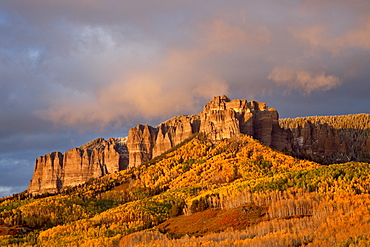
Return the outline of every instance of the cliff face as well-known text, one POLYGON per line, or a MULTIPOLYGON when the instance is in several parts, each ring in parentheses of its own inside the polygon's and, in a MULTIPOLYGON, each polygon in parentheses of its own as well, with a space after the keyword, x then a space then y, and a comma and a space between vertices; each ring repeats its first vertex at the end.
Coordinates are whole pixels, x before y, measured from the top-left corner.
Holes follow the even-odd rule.
POLYGON ((315 124, 310 122, 306 122, 303 126, 298 126, 298 128, 291 130, 293 135, 293 140, 292 145, 293 153, 297 156, 308 159, 326 163, 329 163, 341 161, 341 162, 348 161, 349 150, 346 141, 341 142, 338 131, 327 124, 315 124))
POLYGON ((318 162, 327 164, 332 163, 339 163, 353 161, 370 162, 370 114, 350 114, 352 115, 332 116, 322 116, 302 117, 291 119, 284 119, 280 120, 280 125, 292 133, 293 138, 291 142, 292 146, 293 154, 299 157, 314 160, 318 162))
POLYGON ((139 125, 129 130, 127 139, 110 139, 106 141, 102 138, 97 139, 63 154, 59 152, 54 152, 38 158, 36 162, 34 174, 28 191, 33 194, 38 194, 46 192, 54 193, 65 187, 78 185, 87 181, 91 178, 96 178, 109 173, 113 173, 129 167, 136 167, 163 153, 196 133, 205 133, 210 140, 217 142, 225 138, 229 138, 241 133, 252 136, 263 144, 280 151, 287 151, 293 155, 323 163, 333 163, 346 162, 350 160, 370 161, 370 136, 357 133, 347 138, 348 132, 336 129, 325 123, 313 123, 309 121, 302 121, 293 128, 283 124, 285 129, 280 127, 278 113, 275 109, 267 107, 265 103, 237 99, 231 100, 225 96, 218 96, 204 106, 203 111, 195 115, 181 115, 168 120, 155 127, 147 125, 139 125), (361 134, 361 143, 353 140, 361 134))
POLYGON ((91 178, 95 178, 127 168, 128 162, 128 155, 126 146, 124 140, 116 139, 111 138, 107 141, 100 139, 85 146, 78 148, 74 148, 63 154, 60 152, 54 152, 37 158, 36 161, 33 177, 29 186, 28 191, 33 194, 41 194, 46 192, 53 193, 57 192, 64 187, 79 185, 87 181, 91 178))
POLYGON ((164 152, 194 134, 202 132, 207 134, 208 138, 214 141, 218 141, 224 138, 229 138, 240 133, 249 135, 260 141, 263 144, 280 151, 286 151, 297 157, 308 159, 322 163, 337 163, 346 162, 351 160, 360 161, 370 161, 370 137, 367 137, 366 142, 356 143, 355 136, 348 136, 348 131, 333 128, 331 125, 324 123, 314 123, 309 121, 305 121, 299 124, 297 128, 281 128, 279 124, 278 113, 275 109, 267 107, 265 103, 259 103, 255 101, 240 100, 236 99, 231 101, 225 96, 219 96, 212 99, 204 108, 202 112, 196 115, 180 116, 168 120, 156 127, 146 126, 140 125, 130 130, 128 138, 128 146, 130 159, 129 167, 134 167, 139 165, 164 152))
POLYGON ((275 109, 267 107, 265 103, 259 103, 254 101, 240 100, 236 99, 231 101, 227 96, 217 96, 205 106, 202 112, 196 115, 184 115, 176 117, 164 122, 156 127, 139 125, 129 131, 127 144, 129 152, 129 167, 134 167, 139 165, 162 153, 196 133, 206 133, 211 140, 216 141, 231 137, 237 134, 241 133, 249 135, 259 140, 265 145, 270 146, 279 150, 291 150, 291 146, 289 140, 291 136, 288 132, 279 127, 278 118, 278 114, 275 109))

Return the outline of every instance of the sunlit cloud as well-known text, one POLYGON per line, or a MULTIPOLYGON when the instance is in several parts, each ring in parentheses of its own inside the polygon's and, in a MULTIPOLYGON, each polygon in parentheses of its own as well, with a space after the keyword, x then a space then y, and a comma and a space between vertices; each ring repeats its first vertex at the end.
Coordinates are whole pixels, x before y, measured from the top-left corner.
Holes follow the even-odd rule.
MULTIPOLYGON (((332 5, 306 2, 301 5, 279 5, 272 2, 270 9, 261 3, 232 5, 227 8, 222 3, 212 6, 212 11, 203 13, 193 9, 189 12, 180 13, 180 5, 173 4, 165 7, 179 11, 176 21, 171 23, 167 21, 175 17, 163 10, 158 13, 133 7, 137 13, 147 13, 134 18, 133 13, 122 10, 127 16, 115 16, 124 24, 119 24, 112 19, 105 19, 100 23, 89 23, 90 16, 84 18, 73 15, 68 25, 79 38, 71 37, 67 40, 70 44, 60 49, 66 49, 68 56, 60 56, 49 61, 47 69, 60 71, 52 74, 53 84, 46 87, 54 89, 42 97, 47 107, 35 110, 36 116, 55 124, 79 128, 103 129, 114 124, 118 127, 122 124, 161 118, 163 119, 201 109, 198 102, 204 102, 216 95, 226 94, 253 98, 257 96, 269 97, 279 92, 287 96, 292 92, 308 96, 315 91, 328 91, 340 88, 342 84, 349 83, 342 78, 354 78, 362 71, 356 70, 353 60, 359 50, 368 52, 369 24, 369 13, 363 12, 357 17, 354 10, 347 11, 344 7, 349 5, 343 2, 336 6, 330 16, 321 15, 332 5), (347 14, 340 25, 336 25, 338 16, 343 15, 343 10, 347 14), (341 59, 340 65, 336 60, 341 59)), ((91 5, 95 12, 97 2, 91 5)))
POLYGON ((331 75, 327 75, 323 72, 318 73, 314 73, 303 70, 296 70, 282 67, 278 67, 273 69, 271 73, 269 74, 268 79, 272 80, 276 84, 280 86, 284 87, 289 90, 295 89, 295 90, 303 92, 309 94, 313 91, 317 90, 321 90, 326 91, 334 88, 340 85, 341 80, 335 76, 331 75))
MULTIPOLYGON (((92 140, 98 136, 126 135, 128 129, 140 123, 157 124, 179 114, 188 114, 200 112, 203 105, 214 96, 226 94, 231 98, 241 98, 265 101, 270 106, 278 109, 280 114, 290 116, 312 114, 312 102, 325 102, 325 107, 316 107, 322 111, 316 114, 337 114, 363 112, 368 111, 370 89, 369 85, 370 43, 370 4, 368 0, 330 0, 326 1, 312 0, 278 2, 270 0, 252 1, 224 1, 202 2, 193 0, 185 1, 150 0, 136 1, 113 0, 108 3, 100 1, 57 1, 35 0, 31 1, 14 0, 3 1, 0 10, 0 142, 5 148, 2 152, 32 147, 32 140, 45 148, 54 140, 69 149, 69 138, 76 139, 74 143, 83 144, 80 134, 90 132, 92 140), (39 137, 40 132, 49 137, 39 137)), ((11 186, 0 183, 5 189, 11 186)))

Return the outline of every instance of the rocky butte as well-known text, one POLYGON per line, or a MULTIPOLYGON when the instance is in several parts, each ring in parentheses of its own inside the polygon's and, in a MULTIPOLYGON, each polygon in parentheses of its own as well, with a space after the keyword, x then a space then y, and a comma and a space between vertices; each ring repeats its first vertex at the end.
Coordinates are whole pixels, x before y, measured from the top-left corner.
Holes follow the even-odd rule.
POLYGON ((123 138, 112 139, 106 140, 99 138, 84 145, 78 148, 74 148, 65 153, 57 152, 53 152, 37 158, 32 179, 28 188, 28 192, 33 194, 52 193, 59 192, 62 188, 74 186, 87 182, 90 178, 97 178, 107 174, 116 172, 127 168, 128 164, 128 154, 125 143, 127 139, 123 138))
MULTIPOLYGON (((203 111, 195 115, 181 115, 168 120, 155 127, 147 125, 139 125, 129 130, 127 139, 123 138, 105 140, 100 138, 78 148, 74 148, 63 154, 59 152, 54 152, 38 158, 36 162, 33 176, 28 189, 30 194, 54 193, 64 188, 78 185, 95 178, 124 169, 138 166, 159 155, 197 133, 205 133, 209 139, 215 142, 237 135, 241 133, 252 136, 263 144, 280 151, 285 151, 297 156, 319 161, 340 162, 346 162, 352 154, 345 140, 340 137, 337 130, 326 124, 315 124, 308 122, 294 129, 284 129, 279 126, 279 114, 274 108, 267 107, 265 103, 237 99, 231 100, 226 96, 218 96, 204 106, 203 111)), ((370 152, 370 148, 366 152, 370 152)))
POLYGON ((278 118, 278 113, 275 109, 267 107, 265 103, 259 103, 255 101, 248 102, 244 100, 235 99, 231 101, 227 96, 218 96, 204 106, 203 111, 196 115, 183 115, 175 117, 162 123, 156 127, 139 125, 129 130, 127 145, 129 152, 129 167, 134 167, 139 165, 164 152, 189 137, 196 133, 206 133, 209 139, 215 141, 219 141, 225 138, 229 138, 240 133, 252 136, 256 139, 260 140, 264 145, 270 146, 278 150, 291 150, 291 146, 289 141, 288 132, 279 127, 278 118))

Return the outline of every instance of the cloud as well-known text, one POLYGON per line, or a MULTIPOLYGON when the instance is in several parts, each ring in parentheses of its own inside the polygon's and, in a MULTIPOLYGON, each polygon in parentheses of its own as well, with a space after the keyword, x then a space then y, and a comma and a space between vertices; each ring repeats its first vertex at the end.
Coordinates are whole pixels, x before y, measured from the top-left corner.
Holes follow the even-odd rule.
POLYGON ((203 2, 193 0, 185 1, 129 1, 113 0, 108 3, 100 1, 57 1, 35 0, 31 1, 14 0, 2 2, 0 10, 0 154, 10 155, 0 157, 4 167, 8 167, 9 180, 0 179, 0 187, 15 187, 4 181, 16 180, 17 173, 9 173, 15 167, 23 167, 28 161, 32 167, 35 156, 57 149, 63 151, 100 136, 125 136, 128 129, 140 123, 157 124, 175 115, 197 113, 212 96, 226 94, 231 98, 265 101, 270 106, 278 109, 282 116, 293 116, 297 115, 368 112, 369 99, 370 29, 370 4, 368 0, 331 0, 325 1, 311 0, 278 2, 273 0, 245 1, 240 0, 203 2), (34 152, 20 155, 17 150, 30 149, 34 152))
POLYGON ((30 179, 29 175, 33 170, 33 162, 31 163, 26 159, 19 158, 13 157, 9 157, 9 155, 0 155, 0 168, 2 173, 2 177, 0 185, 0 194, 7 192, 7 190, 11 191, 10 188, 15 187, 19 188, 22 187, 24 191, 27 186, 30 179))
POLYGON ((348 54, 348 50, 352 48, 357 49, 362 49, 370 51, 370 42, 368 42, 370 38, 370 15, 368 19, 352 29, 345 30, 344 32, 339 33, 330 33, 330 27, 320 24, 305 27, 297 32, 295 36, 303 42, 307 42, 312 51, 317 52, 328 51, 334 55, 339 56, 343 53, 348 54))
POLYGON ((369 10, 370 6, 369 2, 361 0, 350 2, 341 0, 339 1, 327 1, 323 2, 317 1, 304 1, 300 8, 297 9, 297 13, 301 14, 303 18, 299 25, 290 25, 288 28, 294 33, 294 37, 308 47, 313 54, 321 52, 329 52, 335 56, 353 56, 348 52, 354 49, 361 49, 369 51, 370 46, 368 41, 370 37, 370 17, 369 10))
POLYGON ((227 53, 239 50, 245 50, 246 47, 251 46, 255 49, 267 45, 271 40, 271 32, 266 26, 255 23, 251 20, 251 22, 239 20, 236 24, 231 20, 219 19, 215 19, 203 24, 201 28, 205 35, 201 41, 206 49, 207 47, 206 51, 218 52, 219 53, 227 53))
POLYGON ((317 90, 321 90, 326 91, 334 88, 340 85, 342 81, 338 77, 331 75, 327 75, 323 72, 318 73, 314 73, 303 70, 298 70, 282 67, 275 67, 272 71, 267 78, 275 83, 280 86, 284 87, 288 89, 293 89, 304 92, 309 94, 313 91, 317 90))
MULTIPOLYGON (((104 129, 108 126, 134 125, 138 122, 159 119, 163 120, 178 114, 196 112, 201 109, 201 104, 215 95, 228 94, 232 97, 241 97, 251 99, 258 97, 269 97, 278 92, 288 94, 293 90, 303 95, 309 95, 314 91, 329 91, 340 87, 348 76, 355 77, 360 73, 352 60, 361 52, 368 52, 367 41, 369 25, 368 13, 362 11, 360 16, 355 15, 361 8, 356 5, 355 9, 346 10, 347 5, 342 1, 329 16, 323 14, 333 4, 307 3, 300 5, 280 5, 272 2, 269 9, 263 3, 235 4, 226 5, 219 3, 207 7, 205 12, 201 12, 189 3, 167 5, 161 2, 165 7, 157 12, 141 8, 131 2, 132 12, 125 9, 112 13, 112 18, 102 18, 99 23, 91 22, 91 15, 78 8, 79 17, 76 11, 70 15, 67 24, 67 29, 72 29, 75 36, 64 37, 70 45, 61 47, 68 55, 51 59, 46 66, 49 71, 59 71, 52 73, 52 84, 46 86, 48 94, 42 97, 47 106, 33 111, 42 119, 58 125, 76 128, 104 129), (347 14, 344 21, 336 18, 342 15, 343 11, 347 14), (123 26, 117 26, 118 20, 122 21, 123 26), (337 25, 338 19, 341 25, 337 25)), ((99 7, 97 2, 92 2, 88 7, 95 11, 100 8, 104 12, 107 7, 99 7)))
MULTIPOLYGON (((211 5, 195 1, 177 2, 159 1, 155 2, 113 1, 105 5, 97 1, 51 3, 47 1, 38 0, 31 3, 16 1, 7 2, 2 10, 1 34, 3 38, 0 42, 2 48, 1 79, 6 79, 11 85, 4 85, 2 105, 13 104, 12 112, 25 111, 28 118, 61 127, 65 126, 81 129, 104 129, 113 126, 120 127, 154 119, 163 119, 178 114, 200 110, 203 103, 215 95, 228 94, 232 97, 255 98, 269 97, 285 92, 286 97, 292 88, 305 96, 314 91, 339 89, 360 75, 366 74, 360 64, 368 63, 370 23, 369 4, 364 1, 349 3, 345 1, 332 2, 304 1, 298 4, 287 3, 281 4, 272 1, 248 2, 232 1, 228 3, 216 1, 211 5), (26 98, 16 100, 15 94, 26 98)), ((10 111, 6 114, 12 119, 10 111)))
POLYGON ((194 76, 194 73, 188 73, 188 68, 181 66, 182 61, 167 60, 158 70, 149 69, 123 77, 115 81, 108 83, 103 87, 99 88, 90 94, 82 95, 78 92, 68 92, 68 99, 61 98, 57 100, 54 99, 53 104, 49 109, 36 111, 36 114, 42 118, 53 122, 76 127, 81 126, 85 128, 94 128, 99 127, 103 128, 114 122, 130 122, 132 117, 136 122, 139 119, 148 121, 159 116, 165 117, 169 117, 186 112, 190 113, 194 112, 199 105, 198 99, 210 99, 213 95, 226 94, 229 92, 227 83, 221 79, 210 74, 204 73, 194 76))
POLYGON ((27 186, 16 186, 8 187, 0 186, 0 198, 2 197, 6 197, 11 195, 16 194, 27 189, 27 186))
MULTIPOLYGON (((100 79, 100 85, 91 82, 92 86, 84 89, 82 85, 87 84, 88 78, 74 86, 72 79, 69 83, 64 77, 53 95, 44 97, 50 104, 49 108, 36 111, 37 116, 52 122, 75 127, 82 126, 86 128, 104 127, 113 122, 142 121, 160 117, 171 117, 178 114, 189 113, 200 110, 199 102, 204 102, 216 95, 230 94, 230 79, 242 85, 245 81, 246 74, 240 76, 235 73, 230 73, 228 67, 230 62, 235 63, 232 67, 236 70, 249 65, 253 66, 253 57, 244 59, 242 57, 253 52, 258 47, 262 47, 268 44, 270 40, 270 34, 267 28, 261 25, 257 30, 251 22, 242 23, 237 26, 233 25, 232 20, 225 20, 216 18, 196 24, 191 32, 186 27, 181 31, 190 33, 187 39, 179 41, 173 36, 167 48, 157 44, 149 44, 152 48, 148 50, 148 44, 136 43, 135 54, 138 54, 140 50, 145 50, 146 55, 136 56, 122 52, 119 45, 114 47, 114 50, 124 57, 121 63, 113 65, 111 60, 106 61, 115 69, 104 66, 105 72, 98 67, 104 63, 92 64, 87 60, 90 66, 85 67, 96 68, 92 71, 95 76, 97 71, 109 76, 100 79), (133 64, 141 64, 135 67, 127 63, 129 58, 133 64), (176 43, 171 43, 174 37, 176 43), (150 58, 150 63, 146 62, 150 58)), ((72 67, 67 67, 64 74, 71 75, 72 67)), ((100 56, 108 59, 107 53, 103 52, 100 56)), ((71 79, 80 78, 77 73, 71 79)), ((117 44, 118 40, 110 42, 117 44)), ((88 70, 83 67, 82 71, 88 70)))

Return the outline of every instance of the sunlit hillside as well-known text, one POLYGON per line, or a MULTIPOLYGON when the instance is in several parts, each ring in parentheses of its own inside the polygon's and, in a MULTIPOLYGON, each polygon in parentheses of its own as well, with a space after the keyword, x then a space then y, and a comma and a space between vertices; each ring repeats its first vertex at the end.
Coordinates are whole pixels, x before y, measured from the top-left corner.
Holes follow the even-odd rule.
POLYGON ((89 181, 83 185, 67 189, 56 195, 43 195, 33 199, 25 192, 0 202, 0 246, 6 246, 356 246, 366 246, 370 244, 370 166, 366 163, 350 163, 325 166, 309 161, 298 159, 274 150, 247 136, 243 135, 214 144, 208 140, 206 135, 200 134, 190 138, 162 155, 139 167, 126 170, 89 181))

